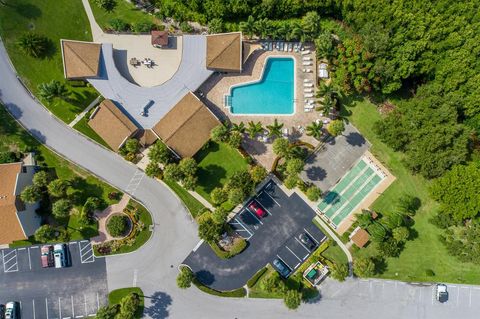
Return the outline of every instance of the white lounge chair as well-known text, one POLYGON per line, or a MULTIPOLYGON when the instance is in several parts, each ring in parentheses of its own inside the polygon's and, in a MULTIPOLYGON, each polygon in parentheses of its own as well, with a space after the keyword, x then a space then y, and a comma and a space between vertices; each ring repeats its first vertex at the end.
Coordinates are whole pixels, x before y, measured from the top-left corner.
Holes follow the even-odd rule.
POLYGON ((308 61, 305 61, 301 64, 304 66, 311 66, 312 64, 312 62, 310 61, 306 62, 308 61))
POLYGON ((304 95, 304 97, 309 98, 313 98, 314 96, 314 94, 312 93, 308 93, 304 95))
POLYGON ((284 128, 282 131, 283 134, 282 134, 284 138, 288 137, 289 133, 289 132, 288 128, 284 128))
POLYGON ((303 69, 303 72, 307 73, 311 73, 314 71, 311 69, 303 69))
POLYGON ((304 85, 303 83, 304 87, 311 88, 313 87, 313 84, 311 83, 304 83, 304 85))
POLYGON ((305 88, 304 91, 304 93, 313 93, 313 89, 311 88, 305 88))
POLYGON ((314 100, 312 99, 305 99, 304 102, 309 104, 313 104, 314 102, 314 100))
POLYGON ((307 56, 303 56, 302 59, 304 61, 310 61, 313 59, 311 57, 307 56))
POLYGON ((302 55, 306 55, 310 54, 310 50, 306 50, 301 52, 302 55))
POLYGON ((313 81, 309 79, 304 79, 304 83, 309 83, 313 81))

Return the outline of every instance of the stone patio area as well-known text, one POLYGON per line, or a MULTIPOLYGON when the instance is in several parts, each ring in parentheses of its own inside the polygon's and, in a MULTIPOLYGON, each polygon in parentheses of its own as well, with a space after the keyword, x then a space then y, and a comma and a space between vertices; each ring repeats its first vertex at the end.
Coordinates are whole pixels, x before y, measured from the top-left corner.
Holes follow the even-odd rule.
POLYGON ((91 238, 92 244, 98 244, 106 242, 114 239, 108 232, 106 226, 106 222, 111 215, 116 214, 122 213, 128 204, 130 197, 126 194, 124 194, 119 202, 119 203, 109 206, 104 210, 100 212, 99 211, 95 212, 95 217, 98 222, 98 231, 99 235, 95 237, 91 238))

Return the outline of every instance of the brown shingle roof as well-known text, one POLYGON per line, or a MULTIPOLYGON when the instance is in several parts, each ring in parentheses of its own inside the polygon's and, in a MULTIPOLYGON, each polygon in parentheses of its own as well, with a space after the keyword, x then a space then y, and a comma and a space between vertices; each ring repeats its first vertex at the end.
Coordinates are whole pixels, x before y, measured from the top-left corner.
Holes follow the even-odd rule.
POLYGON ((370 237, 367 231, 361 228, 359 228, 355 230, 353 235, 350 236, 350 238, 353 242, 355 244, 360 248, 364 247, 368 242, 370 237))
POLYGON ((152 30, 151 33, 151 44, 153 45, 157 45, 164 46, 168 45, 168 31, 162 31, 152 30))
POLYGON ((91 128, 114 150, 117 151, 123 144, 127 138, 128 138, 136 132, 138 128, 111 100, 103 100, 97 109, 93 114, 88 123, 91 128))
POLYGON ((153 127, 153 131, 172 149, 181 157, 192 157, 210 139, 210 130, 221 123, 218 120, 210 111, 193 93, 189 92, 153 127))
POLYGON ((135 138, 137 138, 142 145, 147 147, 154 143, 158 138, 156 134, 150 129, 142 129, 136 134, 135 138))
POLYGON ((99 64, 101 48, 101 44, 86 42, 73 41, 65 40, 61 40, 62 51, 64 67, 64 74, 67 79, 74 79, 92 77, 97 77, 99 73, 99 64))
POLYGON ((10 164, 1 164, 0 167, 0 238, 0 244, 9 244, 16 240, 27 239, 17 216, 17 211, 15 203, 16 201, 16 197, 14 193, 16 185, 17 177, 21 170, 22 164, 20 163, 14 163, 10 164))
POLYGON ((242 68, 242 37, 241 32, 236 32, 232 33, 207 35, 207 51, 206 64, 208 69, 213 69, 221 71, 226 71, 241 72, 242 68))

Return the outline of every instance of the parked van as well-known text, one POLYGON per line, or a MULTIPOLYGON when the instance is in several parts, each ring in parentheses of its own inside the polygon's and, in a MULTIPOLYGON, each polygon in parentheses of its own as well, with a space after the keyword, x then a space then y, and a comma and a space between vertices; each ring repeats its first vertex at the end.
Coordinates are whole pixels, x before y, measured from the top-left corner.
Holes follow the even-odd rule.
POLYGON ((65 245, 63 244, 57 244, 55 245, 54 246, 54 254, 55 268, 61 268, 66 267, 66 256, 65 245))

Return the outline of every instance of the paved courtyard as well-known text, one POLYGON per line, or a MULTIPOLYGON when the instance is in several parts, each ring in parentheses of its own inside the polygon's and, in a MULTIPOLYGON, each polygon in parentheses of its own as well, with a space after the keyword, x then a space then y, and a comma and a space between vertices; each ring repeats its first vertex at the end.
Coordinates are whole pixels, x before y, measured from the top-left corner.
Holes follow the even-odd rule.
POLYGON ((313 183, 325 192, 335 185, 338 181, 363 154, 369 149, 370 145, 366 139, 362 136, 354 126, 348 124, 343 134, 335 138, 329 138, 325 146, 307 159, 304 170, 301 174, 302 178, 313 183))

